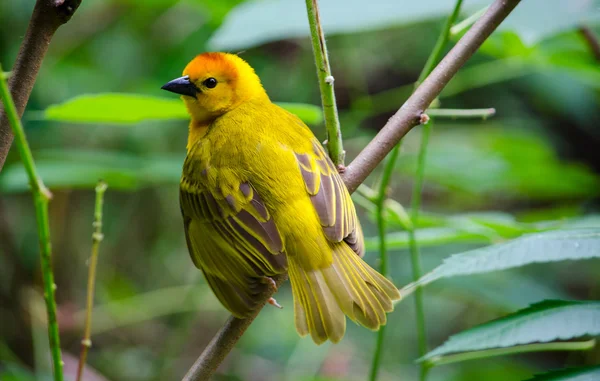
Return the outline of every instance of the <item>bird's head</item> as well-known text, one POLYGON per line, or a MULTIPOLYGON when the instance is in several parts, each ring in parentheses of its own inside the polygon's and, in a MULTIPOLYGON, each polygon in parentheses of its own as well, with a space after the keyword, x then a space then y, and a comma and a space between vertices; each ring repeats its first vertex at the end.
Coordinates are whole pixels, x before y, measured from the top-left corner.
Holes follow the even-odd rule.
POLYGON ((175 79, 165 84, 162 89, 180 94, 193 120, 200 122, 208 122, 232 110, 248 100, 260 97, 267 97, 258 77, 251 66, 237 55, 225 53, 215 53, 211 52, 198 55, 183 69, 183 76, 175 79))

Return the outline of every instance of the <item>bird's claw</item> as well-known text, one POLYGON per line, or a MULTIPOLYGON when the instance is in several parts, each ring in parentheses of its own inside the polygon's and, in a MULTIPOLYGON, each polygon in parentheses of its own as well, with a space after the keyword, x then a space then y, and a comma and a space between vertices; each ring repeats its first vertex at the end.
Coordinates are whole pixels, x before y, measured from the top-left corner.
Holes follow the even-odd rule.
POLYGON ((343 174, 346 170, 346 166, 343 164, 338 164, 337 167, 338 173, 343 174))
POLYGON ((275 298, 272 297, 268 299, 267 303, 269 303, 271 305, 280 309, 283 309, 283 307, 277 302, 275 298))
POLYGON ((270 286, 270 288, 274 290, 275 291, 279 290, 278 289, 276 282, 270 277, 269 277, 266 276, 261 278, 261 282, 270 286))

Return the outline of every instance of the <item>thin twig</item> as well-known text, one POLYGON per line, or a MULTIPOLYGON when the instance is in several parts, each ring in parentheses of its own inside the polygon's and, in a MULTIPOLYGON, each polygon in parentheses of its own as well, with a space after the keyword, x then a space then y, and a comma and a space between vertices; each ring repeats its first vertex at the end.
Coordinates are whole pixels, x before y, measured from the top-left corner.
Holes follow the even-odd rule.
POLYGON ((93 227, 91 256, 89 260, 88 280, 87 289, 86 315, 83 338, 81 342, 81 350, 76 381, 82 380, 83 374, 88 352, 92 345, 91 336, 92 314, 95 285, 97 263, 100 243, 103 239, 102 226, 102 211, 104 199, 104 194, 107 188, 107 184, 100 179, 95 189, 96 194, 93 227))
MULTIPOLYGON (((411 198, 411 207, 410 216, 412 228, 408 230, 410 259, 413 279, 415 280, 421 278, 422 270, 420 254, 418 243, 416 239, 415 232, 418 222, 418 216, 421 204, 421 196, 425 165, 426 153, 430 134, 433 123, 427 123, 423 127, 421 138, 421 143, 418 155, 417 168, 411 198)), ((417 85, 421 84, 431 73, 439 60, 442 52, 448 42, 450 34, 450 29, 458 16, 462 4, 462 0, 457 0, 453 11, 447 20, 439 36, 435 46, 424 67, 417 81, 417 85)), ((415 311, 415 319, 417 334, 419 355, 422 356, 427 352, 427 342, 426 325, 422 290, 417 288, 414 295, 415 311)), ((420 370, 420 380, 425 381, 429 368, 421 363, 420 370)))
POLYGON ((52 266, 50 235, 48 213, 48 204, 52 195, 43 183, 37 172, 31 151, 28 144, 22 124, 15 105, 9 92, 6 77, 0 63, 0 93, 9 124, 16 139, 17 147, 27 173, 32 191, 35 206, 41 255, 41 262, 44 293, 48 318, 48 333, 53 365, 54 381, 63 381, 63 365, 61 356, 58 323, 56 313, 57 308, 55 298, 56 286, 52 266))
POLYGON ((598 38, 594 32, 587 26, 580 26, 579 30, 581 34, 584 38, 589 46, 596 60, 600 62, 600 42, 598 38))
POLYGON ((484 120, 496 114, 496 108, 474 109, 437 109, 433 108, 426 111, 426 112, 429 117, 436 118, 464 119, 482 119, 484 120))
POLYGON ((344 164, 345 154, 343 147, 341 132, 334 89, 334 77, 332 76, 325 39, 321 24, 317 0, 306 0, 306 5, 310 29, 311 38, 321 96, 327 133, 327 143, 329 155, 336 166, 344 164))
POLYGON ((442 53, 449 39, 451 26, 455 21, 458 16, 463 0, 457 0, 452 12, 446 21, 438 38, 435 45, 426 62, 416 82, 415 87, 418 87, 433 70, 435 66, 439 61, 442 53))
MULTIPOLYGON (((51 40, 59 27, 69 21, 80 4, 82 0, 37 0, 25 35, 12 70, 13 74, 9 81, 9 87, 15 104, 18 117, 22 116, 34 85, 38 73, 51 40)), ((1 171, 7 155, 13 140, 13 136, 6 113, 0 107, 0 171, 1 171)), ((15 38, 21 35, 17 34, 15 38)))
POLYGON ((496 28, 520 2, 520 0, 496 0, 490 6, 488 10, 457 43, 396 113, 388 121, 380 131, 348 166, 342 176, 349 191, 353 192, 388 154, 408 131, 420 123, 421 114, 441 92, 450 80, 496 28))
MULTIPOLYGON (((418 220, 421 203, 421 195, 424 176, 425 162, 429 137, 432 123, 423 127, 421 138, 421 143, 418 156, 417 165, 417 170, 411 198, 411 210, 410 215, 413 228, 408 230, 409 246, 412 274, 414 282, 422 276, 422 268, 419 248, 415 233, 418 220)), ((425 316, 422 289, 417 287, 414 295, 418 344, 418 351, 420 356, 424 356, 427 352, 427 342, 425 316)), ((425 365, 421 365, 420 380, 424 381, 426 377, 428 369, 425 365)))
MULTIPOLYGON (((410 129, 421 122, 421 114, 440 93, 448 82, 514 8, 521 0, 496 0, 490 7, 487 13, 481 17, 423 82, 395 115, 388 122, 378 134, 346 169, 342 176, 346 185, 350 192, 354 191, 386 156, 410 129)), ((213 374, 225 357, 258 314, 258 309, 255 315, 245 319, 238 319, 230 318, 220 330, 188 372, 183 380, 187 381, 206 380, 213 374)), ((265 302, 272 294, 267 292, 261 299, 265 302)), ((284 281, 278 277, 278 284, 284 281)))
POLYGON ((477 11, 470 16, 450 28, 450 36, 454 36, 460 33, 468 28, 482 16, 487 10, 489 6, 486 6, 481 9, 477 11))

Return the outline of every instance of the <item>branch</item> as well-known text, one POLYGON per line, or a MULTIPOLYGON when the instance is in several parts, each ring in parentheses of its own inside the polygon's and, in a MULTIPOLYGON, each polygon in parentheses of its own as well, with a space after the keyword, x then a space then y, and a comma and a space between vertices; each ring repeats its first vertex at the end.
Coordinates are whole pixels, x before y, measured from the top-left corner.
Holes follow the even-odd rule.
MULTIPOLYGON (((18 117, 22 117, 44 57, 47 51, 51 40, 58 27, 68 22, 80 4, 82 0, 37 0, 24 38, 19 50, 8 85, 15 104, 18 117)), ((0 107, 0 171, 1 171, 14 137, 6 113, 0 107)))
MULTIPOLYGON (((200 356, 194 363, 185 376, 181 381, 202 381, 209 380, 212 375, 235 345, 262 309, 262 305, 252 312, 252 315, 244 319, 239 319, 232 316, 228 319, 223 327, 216 334, 200 356)), ((256 297, 262 300, 263 307, 276 289, 272 288, 262 295, 256 297)), ((280 275, 272 277, 278 287, 287 279, 287 275, 280 275)))
MULTIPOLYGON (((345 183, 351 193, 357 188, 411 128, 420 123, 422 113, 439 94, 448 82, 521 0, 496 0, 488 10, 464 36, 416 90, 402 107, 388 122, 379 133, 347 168, 342 175, 345 183)), ((252 316, 245 319, 230 318, 214 337, 183 379, 183 381, 193 381, 208 380, 258 314, 260 309, 256 309, 252 316)), ((272 294, 271 290, 263 295, 264 304, 272 294)), ((286 277, 279 276, 276 280, 277 285, 281 284, 286 277)))
POLYGON ((516 6, 521 0, 496 0, 487 11, 461 39, 416 90, 395 115, 393 115, 377 135, 348 166, 342 176, 350 192, 354 191, 366 178, 394 147, 412 128, 420 123, 420 115, 441 92, 450 80, 487 38, 516 6))
POLYGON ((345 154, 343 147, 340 125, 339 121, 334 89, 334 77, 332 76, 324 34, 321 26, 320 17, 317 0, 306 0, 306 5, 310 29, 311 39, 317 72, 327 133, 327 143, 329 155, 336 166, 344 164, 345 154))
POLYGON ((434 118, 439 118, 462 119, 482 119, 484 120, 495 115, 496 111, 495 108, 486 108, 482 109, 428 109, 426 112, 429 117, 434 118))
POLYGON ((53 364, 54 381, 63 381, 63 364, 61 356, 58 324, 57 319, 55 295, 56 287, 52 266, 50 235, 49 227, 48 206, 51 194, 42 181, 37 172, 28 142, 14 103, 10 95, 6 80, 6 76, 0 64, 0 97, 3 102, 10 128, 16 137, 18 149, 28 177, 32 190, 37 220, 43 283, 48 323, 48 335, 53 364))

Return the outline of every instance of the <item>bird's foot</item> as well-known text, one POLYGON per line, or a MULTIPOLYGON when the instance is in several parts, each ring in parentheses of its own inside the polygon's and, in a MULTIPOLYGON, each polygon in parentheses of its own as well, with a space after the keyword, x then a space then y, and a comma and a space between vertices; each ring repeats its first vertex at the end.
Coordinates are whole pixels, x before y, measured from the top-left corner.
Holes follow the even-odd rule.
POLYGON ((277 291, 278 289, 276 282, 270 277, 265 276, 261 278, 261 282, 268 285, 271 290, 277 291))
POLYGON ((275 298, 272 297, 268 299, 267 303, 269 303, 271 305, 280 309, 283 309, 283 307, 277 302, 275 298))
POLYGON ((338 164, 337 167, 338 173, 343 174, 346 170, 346 166, 343 164, 338 164))

